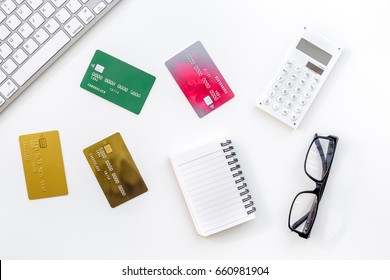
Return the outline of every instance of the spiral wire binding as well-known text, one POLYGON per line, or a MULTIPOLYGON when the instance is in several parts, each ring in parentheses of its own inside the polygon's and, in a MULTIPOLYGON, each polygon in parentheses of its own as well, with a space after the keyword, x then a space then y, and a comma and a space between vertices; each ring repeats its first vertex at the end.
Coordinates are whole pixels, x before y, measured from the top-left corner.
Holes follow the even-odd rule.
POLYGON ((235 165, 230 168, 230 169, 233 173, 233 178, 240 177, 235 180, 237 187, 237 189, 242 192, 240 192, 240 196, 245 197, 241 200, 246 204, 244 205, 246 209, 251 208, 251 209, 247 211, 248 215, 255 212, 257 208, 253 207, 254 203, 253 203, 251 195, 249 195, 249 189, 246 188, 247 184, 244 182, 245 178, 241 175, 243 174, 241 170, 238 170, 242 167, 238 164, 238 160, 236 157, 236 153, 232 150, 234 150, 234 147, 230 144, 232 144, 232 140, 226 140, 226 142, 220 143, 224 153, 228 153, 225 156, 226 159, 232 159, 228 161, 229 166, 230 165, 235 165))

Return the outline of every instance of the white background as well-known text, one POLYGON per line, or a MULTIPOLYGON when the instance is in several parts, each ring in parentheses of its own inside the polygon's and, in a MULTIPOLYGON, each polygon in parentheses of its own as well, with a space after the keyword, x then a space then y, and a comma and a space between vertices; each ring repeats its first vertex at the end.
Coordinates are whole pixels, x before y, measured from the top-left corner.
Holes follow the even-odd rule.
POLYGON ((0 259, 388 259, 390 255, 390 233, 389 139, 390 101, 388 89, 390 2, 385 0, 357 1, 276 0, 272 1, 204 0, 123 0, 101 21, 0 115, 0 259), (171 153, 214 137, 222 133, 234 141, 258 211, 255 220, 207 238, 197 236, 169 161, 171 153), (266 88, 289 48, 304 25, 309 26, 344 46, 345 50, 299 128, 293 130, 254 106, 254 102, 266 88), (198 39, 202 42, 234 92, 236 97, 202 119, 198 118, 163 63, 198 39), (100 49, 156 76, 157 80, 140 115, 135 115, 80 88, 79 84, 96 49, 100 49), (109 206, 82 152, 84 148, 116 132, 121 133, 149 189, 147 193, 114 209, 109 206), (59 129, 69 192, 68 196, 31 201, 27 197, 18 140, 19 135, 39 132, 59 129), (287 228, 287 216, 293 197, 300 191, 314 188, 314 184, 304 175, 303 164, 306 151, 315 132, 337 135, 340 139, 332 169, 310 240, 301 239, 287 228))

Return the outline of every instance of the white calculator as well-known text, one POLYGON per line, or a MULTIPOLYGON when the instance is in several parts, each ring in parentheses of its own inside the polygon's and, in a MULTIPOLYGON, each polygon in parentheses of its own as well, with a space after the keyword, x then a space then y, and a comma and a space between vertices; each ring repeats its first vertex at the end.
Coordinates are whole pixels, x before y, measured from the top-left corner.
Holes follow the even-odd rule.
POLYGON ((306 27, 304 27, 303 31, 288 53, 286 58, 276 73, 273 80, 265 92, 257 102, 256 106, 262 109, 293 128, 297 128, 310 107, 322 86, 342 52, 343 47, 333 42, 321 35, 306 27))

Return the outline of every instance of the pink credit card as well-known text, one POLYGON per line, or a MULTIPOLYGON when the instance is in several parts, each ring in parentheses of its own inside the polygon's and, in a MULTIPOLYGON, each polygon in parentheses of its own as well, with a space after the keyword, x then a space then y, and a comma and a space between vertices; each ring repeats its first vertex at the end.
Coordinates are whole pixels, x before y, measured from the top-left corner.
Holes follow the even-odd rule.
POLYGON ((234 94, 218 69, 205 49, 200 41, 199 40, 172 58, 165 63, 177 83, 199 117, 202 117, 219 107, 234 97, 234 94))

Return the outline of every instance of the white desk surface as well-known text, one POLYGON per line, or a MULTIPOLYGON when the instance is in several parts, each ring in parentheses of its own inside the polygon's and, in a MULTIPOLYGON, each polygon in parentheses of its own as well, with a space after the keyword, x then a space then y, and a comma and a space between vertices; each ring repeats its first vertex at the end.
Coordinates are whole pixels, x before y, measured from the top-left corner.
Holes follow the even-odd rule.
POLYGON ((302 0, 289 1, 185 0, 124 0, 63 56, 8 108, 0 116, 0 145, 2 152, 0 163, 0 259, 390 259, 390 228, 389 139, 390 101, 388 78, 390 62, 389 0, 358 1, 324 1, 302 0), (255 220, 207 238, 200 237, 196 233, 169 161, 169 154, 219 134, 225 134, 234 141, 258 211, 255 220), (293 41, 304 26, 309 26, 344 46, 345 50, 299 128, 294 131, 254 106, 255 101, 266 88, 293 41), (202 119, 198 118, 163 63, 198 39, 202 42, 235 93, 235 98, 202 119), (156 76, 157 80, 140 115, 135 115, 80 88, 79 84, 96 48, 100 49, 156 76), (116 132, 121 133, 149 189, 147 193, 114 209, 109 206, 82 152, 84 148, 116 132), (32 201, 28 200, 18 141, 19 135, 59 129, 69 190, 68 196, 32 201), (310 240, 301 239, 287 228, 287 217, 292 200, 299 191, 314 188, 314 184, 306 177, 303 168, 305 153, 315 132, 325 135, 334 134, 340 138, 334 162, 310 240))

